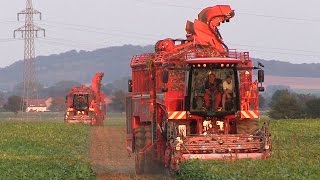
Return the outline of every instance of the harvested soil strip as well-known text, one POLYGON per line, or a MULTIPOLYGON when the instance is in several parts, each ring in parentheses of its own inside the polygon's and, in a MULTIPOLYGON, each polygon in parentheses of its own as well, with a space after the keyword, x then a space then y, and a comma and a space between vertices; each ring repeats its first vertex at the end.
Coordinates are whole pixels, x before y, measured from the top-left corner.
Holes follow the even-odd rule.
POLYGON ((93 170, 96 174, 97 179, 102 180, 106 179, 107 180, 125 180, 134 179, 138 180, 157 179, 161 180, 170 178, 163 176, 135 176, 134 169, 134 157, 129 157, 125 147, 125 139, 126 135, 125 131, 125 127, 121 126, 104 126, 102 127, 91 127, 90 138, 91 142, 90 151, 90 162, 93 170))

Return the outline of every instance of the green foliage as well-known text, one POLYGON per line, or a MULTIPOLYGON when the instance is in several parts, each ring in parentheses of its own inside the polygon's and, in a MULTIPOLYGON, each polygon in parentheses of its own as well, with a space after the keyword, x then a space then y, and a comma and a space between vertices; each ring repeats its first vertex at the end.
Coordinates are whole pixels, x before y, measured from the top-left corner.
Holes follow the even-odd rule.
POLYGON ((320 119, 314 120, 283 120, 279 121, 272 121, 271 123, 272 143, 273 141, 272 157, 266 160, 239 160, 235 162, 221 161, 187 161, 181 165, 181 170, 177 178, 185 180, 190 179, 261 179, 318 179, 320 176, 320 150, 319 152, 320 136, 319 132, 320 126, 320 119))
POLYGON ((124 112, 125 110, 126 97, 126 93, 124 91, 120 90, 119 90, 115 92, 113 97, 112 99, 112 103, 111 101, 110 106, 114 111, 119 112, 124 112))
POLYGON ((52 86, 46 89, 48 96, 55 97, 65 97, 66 95, 73 86, 81 86, 81 83, 74 81, 59 81, 52 86))
POLYGON ((266 100, 260 93, 259 95, 259 108, 265 108, 266 104, 266 100))
POLYGON ((93 178, 93 173, 88 162, 88 126, 80 125, 66 125, 62 123, 45 122, 37 123, 0 122, 1 133, 0 136, 0 179, 88 179, 93 178))
POLYGON ((295 95, 289 92, 289 90, 277 90, 273 95, 271 99, 269 115, 270 117, 275 119, 288 118, 300 118, 303 113, 302 109, 302 105, 300 103, 299 104, 295 95))
POLYGON ((316 118, 320 117, 320 99, 313 95, 309 94, 299 94, 293 93, 288 90, 277 90, 273 95, 271 99, 269 115, 270 117, 275 119, 294 118, 316 118))
MULTIPOLYGON (((21 110, 21 106, 22 98, 18 96, 14 95, 9 97, 7 103, 4 105, 4 109, 12 112, 16 114, 18 114, 18 110, 19 111, 21 110)), ((24 102, 23 104, 23 110, 27 109, 26 108, 26 106, 24 102)))
POLYGON ((314 118, 320 118, 320 98, 315 98, 317 99, 310 99, 310 100, 306 102, 306 112, 309 117, 314 118))
MULTIPOLYGON (((41 96, 41 93, 44 88, 42 84, 39 82, 29 82, 32 83, 28 86, 32 87, 33 90, 30 90, 29 94, 33 94, 37 92, 39 93, 40 91, 40 94, 37 94, 41 96)), ((11 92, 15 95, 21 96, 23 95, 24 83, 22 82, 17 83, 13 88, 13 92, 11 92)))
POLYGON ((61 97, 57 96, 59 97, 53 97, 51 107, 50 105, 49 110, 56 112, 62 111, 66 111, 66 99, 65 97, 61 97))

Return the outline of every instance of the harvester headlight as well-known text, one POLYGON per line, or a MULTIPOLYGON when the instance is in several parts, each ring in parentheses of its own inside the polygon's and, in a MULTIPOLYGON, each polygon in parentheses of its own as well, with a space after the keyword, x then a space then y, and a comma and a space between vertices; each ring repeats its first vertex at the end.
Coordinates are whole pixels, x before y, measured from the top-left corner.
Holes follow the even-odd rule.
POLYGON ((201 67, 201 64, 198 64, 198 67, 201 67))
POLYGON ((181 145, 183 142, 180 137, 177 137, 175 141, 175 150, 180 150, 181 149, 181 145))
POLYGON ((269 145, 265 145, 265 149, 269 150, 268 149, 270 148, 269 145))
POLYGON ((208 65, 204 64, 203 63, 203 67, 206 67, 208 65))
POLYGON ((221 64, 221 67, 224 67, 224 64, 221 64))
POLYGON ((229 64, 226 64, 226 67, 229 67, 229 64))

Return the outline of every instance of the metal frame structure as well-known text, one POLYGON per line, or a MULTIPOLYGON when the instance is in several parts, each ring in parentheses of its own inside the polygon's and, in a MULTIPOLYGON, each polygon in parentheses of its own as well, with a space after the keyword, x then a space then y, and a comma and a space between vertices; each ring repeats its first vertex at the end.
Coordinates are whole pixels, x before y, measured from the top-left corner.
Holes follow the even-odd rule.
POLYGON ((20 16, 23 15, 25 16, 25 24, 14 31, 14 38, 16 38, 16 35, 19 31, 21 34, 21 36, 24 40, 24 46, 23 81, 23 92, 22 97, 21 110, 23 110, 25 105, 28 107, 28 99, 34 98, 38 98, 37 81, 36 73, 35 54, 35 48, 34 39, 38 37, 39 32, 43 32, 43 36, 45 36, 45 29, 42 28, 34 24, 34 15, 39 15, 41 21, 41 13, 33 8, 32 0, 26 0, 26 8, 17 14, 17 19, 20 20, 20 16))

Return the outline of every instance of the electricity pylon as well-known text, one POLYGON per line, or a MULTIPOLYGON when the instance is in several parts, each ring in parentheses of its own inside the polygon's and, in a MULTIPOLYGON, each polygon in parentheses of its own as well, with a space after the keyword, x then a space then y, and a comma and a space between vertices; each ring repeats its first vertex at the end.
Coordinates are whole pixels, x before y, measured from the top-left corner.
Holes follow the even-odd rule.
POLYGON ((41 13, 33 8, 32 0, 26 0, 26 8, 17 14, 18 21, 20 20, 20 16, 25 16, 25 24, 19 28, 14 31, 14 36, 16 39, 16 33, 19 32, 21 33, 21 36, 24 40, 24 46, 23 81, 23 88, 22 97, 21 110, 24 111, 25 107, 28 107, 28 100, 38 98, 38 85, 36 75, 35 54, 35 50, 34 39, 38 37, 40 31, 44 38, 46 30, 34 24, 34 15, 39 15, 39 19, 41 20, 41 13))

